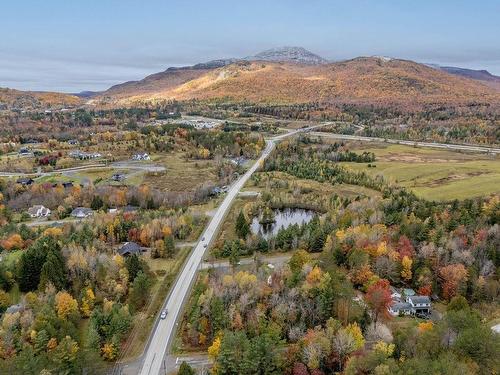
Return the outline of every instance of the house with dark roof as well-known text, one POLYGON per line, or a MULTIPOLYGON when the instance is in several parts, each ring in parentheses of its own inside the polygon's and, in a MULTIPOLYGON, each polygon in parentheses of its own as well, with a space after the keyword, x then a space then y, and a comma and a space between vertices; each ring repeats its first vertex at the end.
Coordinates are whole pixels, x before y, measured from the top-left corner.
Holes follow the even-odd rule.
POLYGON ((28 186, 34 183, 34 180, 31 178, 26 177, 22 177, 17 179, 16 183, 20 184, 24 186, 28 186))
POLYGON ((141 246, 138 244, 134 242, 127 242, 121 246, 118 250, 119 255, 124 256, 137 255, 141 255, 143 250, 141 246))
POLYGON ((125 175, 121 173, 116 173, 112 175, 111 179, 114 181, 115 181, 119 182, 124 180, 125 179, 125 175))

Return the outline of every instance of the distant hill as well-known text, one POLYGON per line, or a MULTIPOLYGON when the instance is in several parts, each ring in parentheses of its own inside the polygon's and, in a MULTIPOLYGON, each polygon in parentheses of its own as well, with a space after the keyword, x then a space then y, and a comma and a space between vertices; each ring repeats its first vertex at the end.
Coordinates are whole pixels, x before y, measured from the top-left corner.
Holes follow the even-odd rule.
POLYGON ((482 81, 489 86, 498 89, 500 92, 500 77, 492 74, 486 70, 477 70, 455 67, 443 66, 439 66, 439 70, 440 69, 449 73, 455 75, 472 79, 482 81))
POLYGON ((500 94, 493 89, 479 82, 468 78, 460 77, 411 61, 378 57, 362 57, 340 62, 330 63, 323 59, 302 49, 290 49, 286 48, 266 51, 251 57, 239 60, 222 60, 190 67, 168 69, 163 72, 151 75, 141 80, 114 86, 91 100, 95 104, 129 105, 136 102, 169 99, 183 100, 190 99, 209 99, 224 98, 228 100, 278 104, 289 103, 301 103, 314 101, 327 102, 350 102, 381 104, 397 104, 403 106, 419 106, 429 103, 499 103, 500 94))
POLYGON ((80 91, 82 92, 71 94, 73 95, 83 99, 86 99, 91 98, 99 94, 100 94, 100 92, 94 91, 80 91))
POLYGON ((67 106, 73 106, 82 104, 82 100, 74 95, 51 92, 45 92, 23 91, 6 88, 0 88, 0 108, 11 109, 38 109, 59 108, 67 106))

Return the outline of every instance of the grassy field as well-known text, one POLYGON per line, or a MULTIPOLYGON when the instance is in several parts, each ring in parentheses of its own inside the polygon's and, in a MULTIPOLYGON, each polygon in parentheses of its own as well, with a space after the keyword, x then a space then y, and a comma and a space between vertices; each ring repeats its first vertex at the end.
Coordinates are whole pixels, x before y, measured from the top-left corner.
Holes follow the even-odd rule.
POLYGON ((438 150, 399 145, 379 145, 354 143, 349 145, 351 150, 373 152, 376 156, 375 168, 370 168, 364 163, 341 163, 349 168, 358 171, 364 171, 374 176, 381 175, 388 181, 399 184, 411 189, 420 197, 431 200, 438 200, 461 199, 487 195, 500 192, 500 161, 498 157, 482 154, 463 153, 444 150, 438 150))
POLYGON ((154 174, 150 173, 146 175, 143 182, 159 189, 173 191, 189 191, 202 184, 216 179, 215 171, 213 166, 212 161, 208 161, 198 160, 199 161, 187 160, 182 153, 178 152, 168 154, 153 156, 153 162, 163 166, 167 169, 165 173, 154 174))

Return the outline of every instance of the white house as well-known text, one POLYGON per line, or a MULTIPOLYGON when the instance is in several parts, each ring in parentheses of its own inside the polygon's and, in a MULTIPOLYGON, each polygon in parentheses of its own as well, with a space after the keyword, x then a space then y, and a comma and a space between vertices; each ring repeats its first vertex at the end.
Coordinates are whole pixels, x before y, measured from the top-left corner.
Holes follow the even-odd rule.
POLYGON ((402 291, 392 286, 390 287, 392 303, 388 308, 388 312, 393 316, 408 315, 421 315, 428 316, 431 312, 431 302, 428 296, 417 295, 413 289, 403 289, 402 291))
POLYGON ((402 296, 399 290, 392 286, 390 287, 391 293, 391 298, 394 300, 401 300, 402 296))
POLYGON ((51 210, 42 205, 35 205, 31 207, 27 211, 31 218, 33 218, 46 217, 50 215, 51 211, 51 210))
POLYGON ((430 314, 431 310, 431 302, 429 297, 427 296, 415 295, 416 296, 411 296, 407 298, 407 302, 411 305, 412 313, 415 314, 422 314, 426 315, 430 314))
POLYGON ((81 207, 77 207, 71 212, 71 216, 76 218, 80 218, 81 219, 86 218, 92 215, 93 214, 93 210, 89 208, 81 207))
POLYGON ((136 160, 140 161, 145 160, 149 160, 151 159, 149 155, 146 153, 139 153, 141 154, 136 154, 132 156, 132 160, 136 160))
POLYGON ((393 316, 405 315, 409 315, 412 314, 412 309, 410 304, 406 302, 393 302, 389 307, 388 309, 389 313, 393 316))

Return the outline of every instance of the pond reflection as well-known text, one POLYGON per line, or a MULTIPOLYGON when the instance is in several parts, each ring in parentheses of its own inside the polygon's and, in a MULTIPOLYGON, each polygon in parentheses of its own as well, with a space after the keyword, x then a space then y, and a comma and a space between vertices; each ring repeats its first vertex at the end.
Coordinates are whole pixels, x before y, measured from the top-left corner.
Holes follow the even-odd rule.
POLYGON ((268 239, 276 235, 280 229, 288 227, 295 224, 302 225, 311 221, 315 217, 315 212, 311 210, 302 209, 286 208, 288 209, 274 210, 274 222, 272 223, 260 224, 260 217, 254 217, 251 224, 251 230, 252 234, 259 234, 266 239, 268 239))

